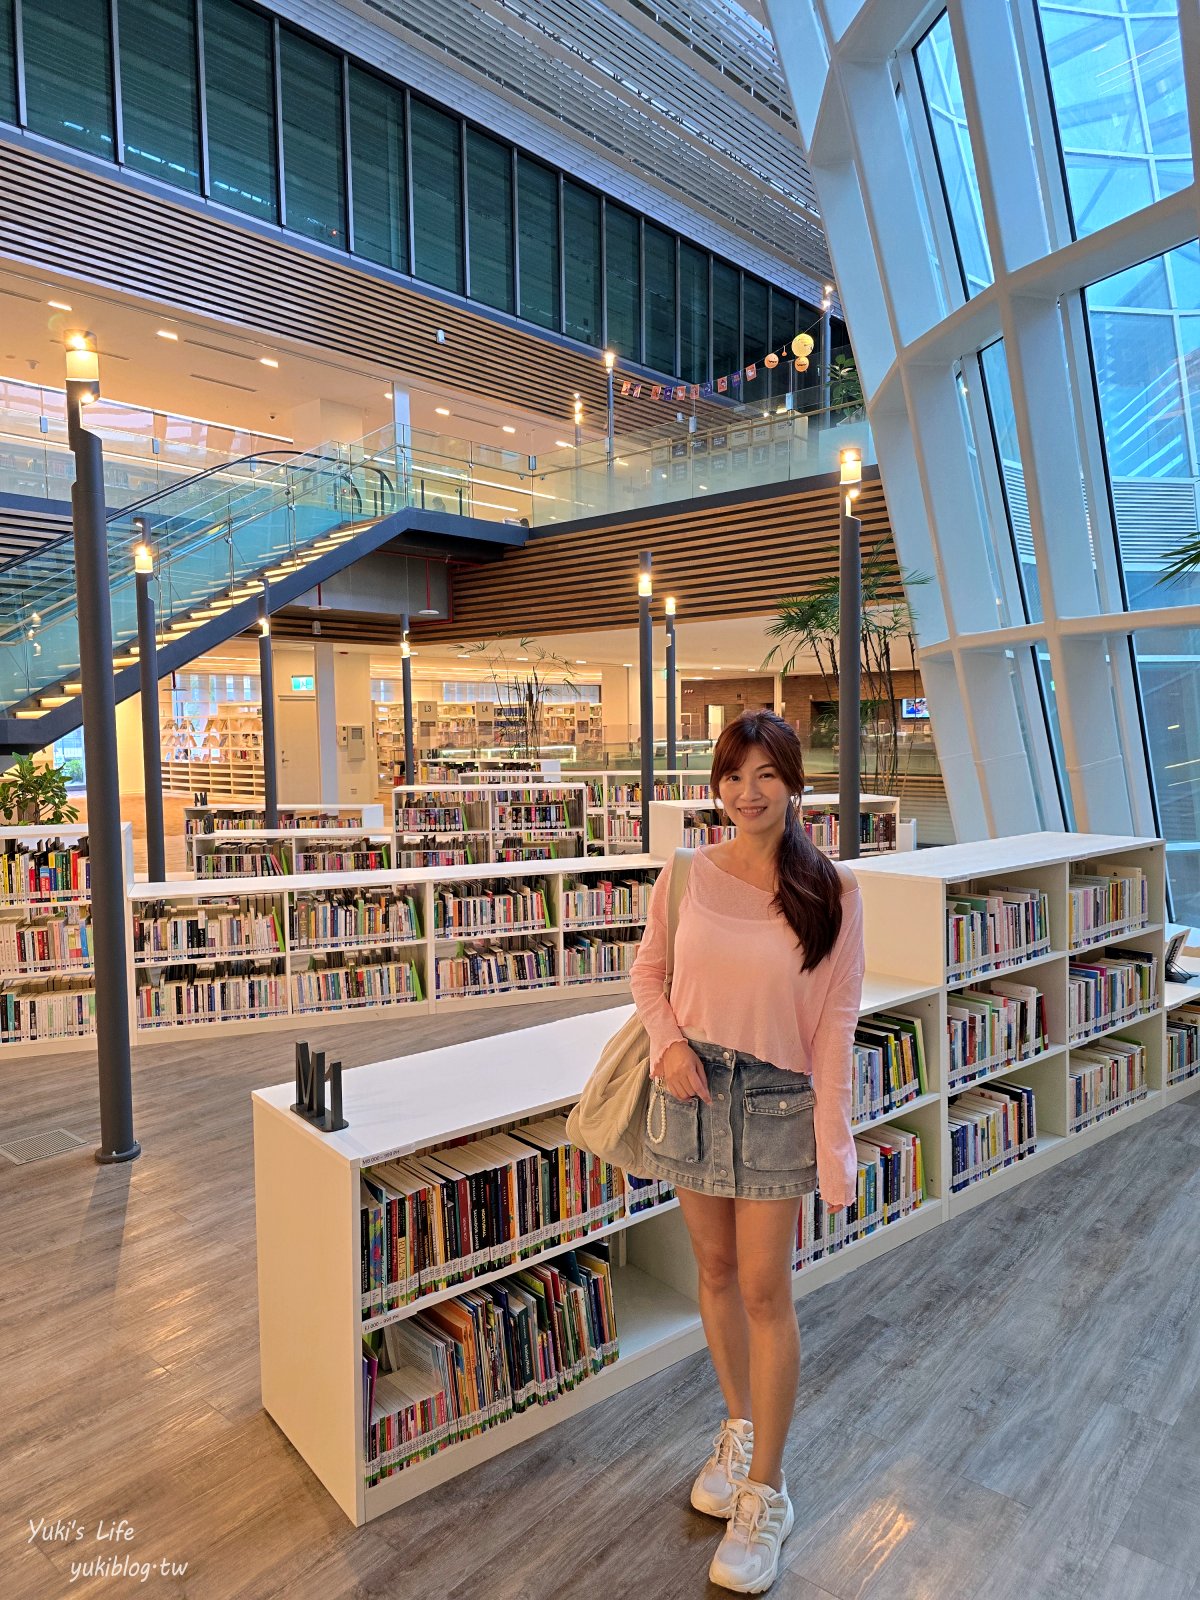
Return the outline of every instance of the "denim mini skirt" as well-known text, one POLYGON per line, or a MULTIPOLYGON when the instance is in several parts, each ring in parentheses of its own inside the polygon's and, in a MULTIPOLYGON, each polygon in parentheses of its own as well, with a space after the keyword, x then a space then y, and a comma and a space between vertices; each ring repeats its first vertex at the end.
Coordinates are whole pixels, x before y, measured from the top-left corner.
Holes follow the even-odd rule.
POLYGON ((658 1080, 652 1077, 644 1175, 670 1182, 673 1186, 719 1197, 762 1199, 795 1198, 814 1191, 817 1183, 813 1088, 810 1076, 780 1069, 749 1054, 694 1040, 688 1041, 705 1068, 711 1103, 695 1096, 679 1101, 658 1080))

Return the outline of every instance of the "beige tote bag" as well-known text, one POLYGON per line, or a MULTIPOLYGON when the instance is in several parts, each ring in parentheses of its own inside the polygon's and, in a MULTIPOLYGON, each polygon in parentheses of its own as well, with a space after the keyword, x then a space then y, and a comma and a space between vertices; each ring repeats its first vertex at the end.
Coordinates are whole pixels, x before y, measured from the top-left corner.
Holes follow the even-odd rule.
MULTIPOLYGON (((642 1164, 650 1098, 650 1041, 644 1025, 636 1012, 608 1041, 598 1062, 568 1118, 566 1131, 572 1143, 637 1176, 644 1172, 642 1164)), ((668 902, 666 972, 664 990, 669 999, 674 959, 674 941, 679 912, 694 851, 680 848, 673 856, 668 902)))

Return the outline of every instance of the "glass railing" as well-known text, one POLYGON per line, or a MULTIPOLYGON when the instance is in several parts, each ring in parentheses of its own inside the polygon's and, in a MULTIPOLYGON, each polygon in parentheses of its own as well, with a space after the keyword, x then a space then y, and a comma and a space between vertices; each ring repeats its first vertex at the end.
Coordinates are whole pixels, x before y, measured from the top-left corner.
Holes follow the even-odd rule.
MULTIPOLYGON (((100 398, 89 411, 88 425, 104 442, 106 501, 111 508, 128 505, 207 469, 257 452, 293 448, 289 439, 100 398)), ((67 441, 65 398, 64 392, 12 378, 0 378, 0 494, 68 503, 75 469, 67 441)))
MULTIPOLYGON (((270 579, 295 570, 317 539, 390 513, 404 501, 397 484, 393 433, 388 429, 353 446, 331 445, 324 450, 255 458, 207 473, 109 519, 109 577, 113 638, 119 645, 137 632, 132 547, 147 537, 154 548, 156 603, 162 625, 188 626, 188 612, 201 611, 212 601, 227 608, 231 590, 265 573, 270 579)), ((78 665, 78 632, 73 558, 70 540, 60 540, 0 571, 0 696, 9 706, 74 672, 78 665)))

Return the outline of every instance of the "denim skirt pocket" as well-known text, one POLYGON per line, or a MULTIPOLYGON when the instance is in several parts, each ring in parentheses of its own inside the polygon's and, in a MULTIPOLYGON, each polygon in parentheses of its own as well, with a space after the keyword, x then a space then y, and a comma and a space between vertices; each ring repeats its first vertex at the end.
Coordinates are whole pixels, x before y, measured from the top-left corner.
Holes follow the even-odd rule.
POLYGON ((658 1160, 679 1165, 699 1164, 702 1154, 701 1121, 701 1101, 697 1095, 680 1101, 654 1079, 651 1085, 647 1150, 658 1160))
POLYGON ((742 1165, 750 1171, 787 1174, 803 1178, 816 1169, 816 1148, 813 1116, 814 1098, 812 1088, 747 1087, 743 1093, 742 1165))

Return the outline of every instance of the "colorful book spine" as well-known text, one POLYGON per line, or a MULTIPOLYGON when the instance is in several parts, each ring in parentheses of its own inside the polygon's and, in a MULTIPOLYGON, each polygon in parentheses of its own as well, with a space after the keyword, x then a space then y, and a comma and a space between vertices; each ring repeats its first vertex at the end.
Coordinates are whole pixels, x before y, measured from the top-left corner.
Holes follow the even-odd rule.
POLYGON ((367 1483, 374 1484, 413 1463, 516 1416, 532 1405, 548 1404, 619 1359, 619 1340, 608 1251, 601 1243, 589 1250, 574 1250, 453 1299, 442 1301, 382 1330, 378 1351, 370 1340, 364 1345, 363 1382, 371 1401, 364 1443, 367 1483))

